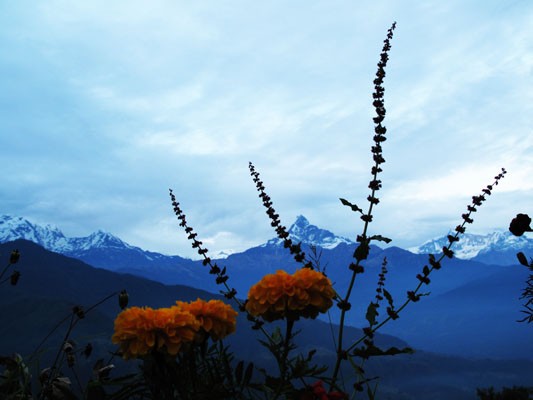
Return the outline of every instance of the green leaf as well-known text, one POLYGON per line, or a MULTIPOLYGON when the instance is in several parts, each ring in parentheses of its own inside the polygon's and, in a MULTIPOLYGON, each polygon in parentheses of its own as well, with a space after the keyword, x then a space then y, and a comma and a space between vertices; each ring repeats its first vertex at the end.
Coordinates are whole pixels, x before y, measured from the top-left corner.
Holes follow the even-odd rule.
POLYGON ((363 368, 356 364, 355 363, 352 358, 352 357, 348 355, 348 360, 356 372, 359 378, 361 378, 363 377, 365 372, 363 368))
POLYGON ((393 299, 389 292, 384 288, 382 290, 384 295, 388 301, 391 307, 392 309, 393 307, 393 299))
POLYGON ((237 365, 235 369, 235 374, 236 382, 238 385, 240 384, 242 380, 243 370, 244 361, 241 360, 237 365))
POLYGON ((314 349, 310 351, 309 351, 308 355, 306 359, 307 362, 311 361, 311 360, 313 356, 316 352, 318 350, 314 349))
POLYGON ((378 386, 378 382, 376 379, 376 384, 374 388, 373 395, 375 397, 377 390, 378 386))
POLYGON ((519 252, 518 254, 517 252, 517 257, 520 263, 521 264, 527 267, 529 267, 529 265, 526 257, 523 252, 519 252))
POLYGON ((359 244, 359 245, 355 250, 353 256, 356 260, 361 261, 367 259, 369 252, 370 248, 367 240, 359 244))
POLYGON ((378 315, 377 310, 378 304, 371 302, 368 307, 367 310, 366 317, 367 321, 371 324, 371 326, 376 324, 376 316, 378 315))
POLYGON ((281 381, 281 378, 278 378, 267 375, 265 378, 265 382, 266 386, 274 390, 276 390, 279 385, 281 381))
POLYGON ((253 369, 254 365, 252 361, 247 367, 245 372, 244 377, 243 386, 247 386, 249 383, 251 379, 253 373, 253 369))
POLYGON ((232 370, 227 357, 224 353, 222 359, 223 363, 224 371, 227 378, 231 385, 233 385, 233 377, 232 370))
POLYGON ((339 198, 339 199, 343 205, 350 207, 354 212, 363 212, 363 210, 356 205, 353 204, 342 198, 339 198))
POLYGON ((372 392, 370 388, 370 385, 367 385, 367 393, 369 400, 374 400, 375 398, 375 397, 372 392))
POLYGON ((390 243, 392 240, 392 239, 384 237, 380 235, 376 235, 372 236, 368 239, 371 241, 373 240, 382 241, 386 243, 390 243))
POLYGON ((274 343, 276 343, 276 344, 281 342, 282 335, 281 333, 281 329, 278 327, 276 327, 273 332, 271 337, 274 343))
POLYGON ((298 359, 295 364, 292 368, 292 374, 293 378, 299 378, 305 375, 305 372, 307 368, 307 362, 301 358, 298 358, 298 359))
POLYGON ((272 344, 268 342, 264 341, 260 339, 257 339, 262 345, 270 350, 274 349, 273 348, 272 344))
POLYGON ((371 391, 370 387, 371 386, 367 384, 367 393, 370 400, 374 400, 375 398, 376 393, 378 385, 378 381, 376 379, 376 384, 373 391, 371 391))

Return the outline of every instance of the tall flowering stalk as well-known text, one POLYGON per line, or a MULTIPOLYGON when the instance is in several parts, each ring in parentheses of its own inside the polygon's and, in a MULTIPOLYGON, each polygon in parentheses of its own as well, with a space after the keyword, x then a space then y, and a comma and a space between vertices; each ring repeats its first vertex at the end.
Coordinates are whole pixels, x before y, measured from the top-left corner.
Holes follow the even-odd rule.
POLYGON ((363 210, 343 199, 340 199, 343 204, 350 207, 352 210, 361 214, 360 218, 364 221, 363 233, 356 238, 359 244, 354 253, 355 263, 350 264, 349 268, 352 272, 352 276, 350 282, 346 295, 337 305, 341 310, 340 325, 337 343, 337 358, 334 371, 331 382, 332 388, 336 381, 342 359, 346 359, 346 353, 343 349, 343 342, 344 322, 346 313, 351 307, 349 300, 355 282, 356 274, 364 272, 364 267, 360 266, 361 261, 365 260, 368 256, 370 248, 369 245, 372 240, 382 240, 388 243, 391 240, 380 236, 368 237, 367 235, 368 225, 373 219, 372 215, 373 207, 379 203, 379 199, 376 196, 376 192, 380 190, 382 186, 381 180, 378 180, 378 174, 383 171, 380 166, 386 161, 382 155, 382 143, 386 141, 385 133, 386 129, 382 124, 386 115, 386 111, 384 105, 384 87, 382 86, 385 75, 385 69, 388 59, 388 53, 391 47, 390 40, 393 36, 393 32, 396 26, 396 22, 394 22, 388 32, 384 44, 378 65, 378 69, 374 82, 373 105, 377 114, 373 119, 375 126, 374 130, 375 134, 373 138, 374 144, 371 149, 373 156, 374 165, 371 170, 372 178, 368 186, 371 190, 371 194, 367 198, 369 205, 367 212, 363 214, 363 210))
POLYGON ((453 257, 453 245, 466 230, 466 225, 473 222, 472 215, 483 202, 506 173, 505 169, 495 177, 494 182, 483 189, 481 194, 472 197, 472 203, 462 215, 463 222, 455 228, 455 234, 448 236, 448 244, 442 248, 441 257, 429 254, 428 263, 416 277, 420 283, 412 290, 407 291, 407 298, 400 307, 396 307, 392 296, 385 288, 387 260, 383 260, 382 269, 377 285, 375 298, 367 307, 366 318, 369 324, 363 330, 363 336, 347 347, 343 342, 345 315, 351 308, 350 299, 357 275, 366 271, 362 263, 368 258, 371 241, 390 243, 390 239, 380 235, 368 235, 368 228, 373 219, 374 208, 380 201, 376 193, 383 187, 379 177, 384 161, 382 145, 386 140, 384 90, 383 84, 390 46, 396 24, 394 22, 387 33, 374 81, 373 104, 375 109, 373 145, 371 151, 374 164, 371 169, 371 178, 368 187, 371 191, 367 198, 368 206, 366 211, 345 199, 340 198, 341 203, 360 215, 364 223, 362 233, 356 237, 358 245, 353 254, 354 259, 347 268, 352 272, 346 295, 342 298, 331 285, 331 281, 308 260, 299 243, 294 244, 273 207, 272 199, 265 191, 265 186, 253 164, 249 161, 249 170, 275 232, 302 268, 291 275, 282 270, 266 275, 257 283, 250 288, 246 302, 242 305, 235 296, 236 292, 227 285, 226 268, 221 269, 206 256, 207 250, 201 247, 202 243, 196 239, 196 235, 187 223, 184 215, 170 190, 174 211, 192 244, 204 258, 203 264, 211 267, 210 273, 217 275, 216 281, 228 290, 220 292, 238 302, 240 310, 247 313, 247 318, 254 323, 253 329, 260 329, 267 335, 269 342, 260 342, 269 348, 278 362, 280 373, 279 379, 265 375, 265 385, 254 384, 256 388, 275 399, 284 395, 288 399, 348 399, 348 393, 332 390, 340 390, 338 383, 341 364, 345 360, 350 362, 358 376, 351 398, 366 385, 369 397, 374 398, 377 385, 371 390, 368 382, 377 378, 365 378, 363 367, 364 361, 373 356, 393 355, 413 352, 411 348, 398 349, 394 347, 384 350, 377 348, 374 343, 374 333, 388 321, 398 319, 401 311, 411 302, 416 302, 429 293, 419 293, 421 287, 430 283, 430 272, 441 268, 442 259, 453 257), (305 361, 303 357, 289 359, 289 352, 296 347, 290 342, 294 336, 291 330, 300 317, 315 319, 319 313, 327 311, 335 303, 341 310, 338 338, 335 343, 336 362, 330 379, 320 374, 326 371, 307 364, 312 358, 312 351, 305 361), (279 330, 271 335, 267 334, 262 325, 277 320, 286 320, 286 330, 284 339, 279 330), (385 318, 378 322, 380 304, 387 301, 385 318), (296 389, 290 382, 299 378, 304 385, 304 389, 296 389), (310 386, 305 382, 304 377, 320 379, 310 386), (330 385, 329 394, 322 386, 322 380, 330 385), (356 365, 354 357, 361 358, 361 363, 356 365))
POLYGON ((255 171, 255 168, 251 162, 249 162, 249 169, 256 187, 259 192, 259 197, 262 199, 264 207, 267 209, 266 213, 271 220, 271 226, 274 227, 278 236, 283 242, 284 248, 288 248, 296 261, 303 264, 307 268, 313 269, 313 265, 311 261, 306 261, 305 253, 301 249, 301 242, 295 245, 290 238, 285 226, 282 225, 279 219, 279 214, 277 214, 272 206, 272 202, 270 196, 267 195, 265 191, 265 187, 259 176, 259 173, 255 171))
MULTIPOLYGON (((421 297, 428 293, 418 293, 422 286, 430 283, 429 275, 433 270, 440 269, 443 257, 453 258, 453 243, 459 240, 459 235, 465 232, 466 225, 473 222, 472 215, 482 203, 506 173, 505 169, 495 177, 494 182, 483 189, 481 194, 472 197, 472 205, 467 206, 467 212, 462 214, 463 222, 455 228, 455 235, 448 235, 448 244, 442 248, 442 254, 438 259, 433 255, 429 255, 429 262, 416 277, 420 282, 414 290, 407 291, 407 299, 399 308, 395 307, 393 297, 383 288, 387 269, 385 259, 377 290, 376 301, 369 303, 366 316, 370 326, 363 329, 364 336, 348 347, 343 347, 343 338, 345 315, 352 308, 349 299, 354 287, 356 275, 365 272, 362 262, 368 258, 371 241, 380 241, 388 243, 392 240, 380 235, 368 235, 368 228, 373 219, 373 207, 379 203, 377 192, 382 188, 382 183, 378 176, 382 171, 381 165, 385 162, 382 145, 386 140, 386 128, 383 124, 386 113, 384 102, 384 89, 383 84, 390 46, 396 24, 393 23, 387 35, 378 64, 378 68, 374 82, 373 105, 375 109, 373 145, 371 151, 374 164, 371 170, 372 177, 368 186, 371 192, 367 199, 369 205, 367 211, 340 197, 341 203, 360 215, 364 224, 362 232, 357 238, 358 245, 353 254, 354 262, 350 263, 349 268, 352 272, 351 279, 345 297, 334 296, 341 311, 338 339, 336 343, 337 358, 332 376, 329 380, 331 390, 336 387, 342 361, 347 359, 354 367, 359 378, 355 386, 356 391, 363 390, 362 383, 367 383, 372 379, 366 379, 362 374, 362 365, 369 357, 379 355, 390 355, 413 352, 411 348, 399 349, 393 348, 383 351, 374 346, 374 332, 390 320, 399 319, 399 313, 411 302, 419 301, 421 297), (379 304, 384 295, 388 303, 386 317, 382 322, 377 322, 379 304), (361 357, 360 366, 355 366, 352 357, 361 357), (365 345, 361 348, 354 348, 361 343, 365 345)), ((265 187, 251 161, 248 167, 265 206, 272 225, 283 242, 285 248, 289 248, 296 261, 304 263, 305 255, 298 246, 293 244, 273 208, 271 199, 265 191, 265 187)), ((312 269, 312 264, 308 262, 303 266, 312 269)))
MULTIPOLYGON (((525 310, 521 311, 527 315, 521 320, 516 322, 525 322, 529 323, 533 322, 533 305, 532 307, 533 299, 533 258, 528 261, 523 252, 518 252, 517 257, 520 264, 528 268, 531 272, 528 279, 526 281, 526 286, 523 290, 520 299, 527 299, 527 301, 524 305, 525 310)), ((520 213, 510 222, 509 231, 516 236, 521 236, 526 232, 532 232, 531 223, 531 219, 529 215, 520 213)))

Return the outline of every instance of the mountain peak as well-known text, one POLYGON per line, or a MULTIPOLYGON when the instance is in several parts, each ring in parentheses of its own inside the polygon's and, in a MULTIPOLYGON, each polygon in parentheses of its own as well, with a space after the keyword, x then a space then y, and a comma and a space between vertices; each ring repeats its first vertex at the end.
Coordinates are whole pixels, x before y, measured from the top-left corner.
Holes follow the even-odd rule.
MULTIPOLYGON (((344 237, 338 236, 327 230, 319 228, 316 226, 311 224, 306 217, 302 215, 298 215, 294 223, 290 227, 288 231, 290 239, 295 243, 302 242, 302 244, 312 245, 328 249, 332 249, 341 243, 353 244, 354 242, 344 237)), ((265 245, 282 245, 283 241, 277 237, 268 241, 265 245)))
POLYGON ((67 244, 67 240, 61 231, 57 227, 49 224, 43 227, 35 224, 23 217, 16 217, 8 215, 0 215, 0 242, 6 242, 22 238, 36 243, 46 248, 57 250, 64 249, 67 244))
POLYGON ((301 230, 305 230, 310 224, 306 217, 302 215, 298 215, 295 222, 293 223, 289 229, 289 233, 293 233, 294 231, 299 229, 301 230))
MULTIPOLYGON (((516 237, 507 231, 505 232, 494 232, 484 235, 466 233, 460 237, 460 240, 454 244, 453 250, 457 258, 470 259, 492 251, 518 251, 525 248, 533 247, 533 239, 529 238, 525 235, 521 237, 516 237)), ((446 236, 442 236, 426 241, 422 245, 407 249, 416 254, 442 253, 442 246, 447 246, 448 240, 446 236)))
POLYGON ((71 253, 86 250, 97 247, 131 248, 132 247, 110 233, 99 230, 86 237, 82 237, 66 238, 57 226, 48 224, 44 226, 35 224, 23 217, 16 217, 8 215, 0 215, 0 243, 6 242, 18 239, 25 239, 34 242, 51 251, 62 253, 71 253))

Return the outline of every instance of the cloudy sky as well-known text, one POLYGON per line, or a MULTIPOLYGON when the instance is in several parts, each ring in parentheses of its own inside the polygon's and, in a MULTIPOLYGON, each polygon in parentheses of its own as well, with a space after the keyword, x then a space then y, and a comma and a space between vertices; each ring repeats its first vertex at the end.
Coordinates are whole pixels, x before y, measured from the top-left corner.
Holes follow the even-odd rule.
POLYGON ((167 189, 172 187, 191 224, 208 249, 240 251, 260 244, 275 236, 250 176, 247 162, 253 161, 284 225, 288 226, 302 213, 311 223, 353 239, 361 230, 363 222, 337 199, 343 197, 366 208, 373 132, 372 83, 386 31, 397 20, 385 83, 387 140, 384 144, 383 187, 370 231, 391 237, 395 246, 410 247, 444 234, 457 225, 470 200, 505 167, 509 173, 474 218, 471 234, 507 229, 510 219, 519 212, 532 212, 533 184, 533 4, 528 0, 432 1, 199 1, 21 1, 0 3, 0 154, 2 162, 0 212, 58 226, 68 236, 85 236, 98 229, 111 232, 129 243, 149 250, 197 258, 172 212, 167 189))

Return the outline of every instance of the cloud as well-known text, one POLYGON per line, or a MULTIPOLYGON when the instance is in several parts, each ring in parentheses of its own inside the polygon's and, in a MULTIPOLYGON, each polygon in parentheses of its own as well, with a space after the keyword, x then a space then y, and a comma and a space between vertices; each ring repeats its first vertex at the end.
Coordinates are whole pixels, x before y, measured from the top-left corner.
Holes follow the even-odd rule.
POLYGON ((384 144, 383 190, 372 230, 395 236, 395 244, 415 245, 454 226, 473 194, 489 183, 502 166, 510 172, 481 211, 475 225, 484 230, 506 225, 508 214, 525 207, 531 195, 532 158, 531 119, 533 103, 529 88, 532 76, 531 30, 533 11, 526 1, 503 5, 496 1, 466 3, 458 1, 421 3, 412 1, 358 4, 343 0, 334 7, 322 4, 271 2, 247 9, 237 0, 223 6, 171 1, 112 3, 100 1, 78 4, 57 0, 30 7, 24 2, 0 6, 0 45, 6 50, 0 58, 0 103, 0 124, 11 133, 0 138, 6 171, 0 183, 9 189, 2 198, 7 212, 55 224, 72 236, 83 236, 97 229, 105 229, 142 248, 197 257, 175 224, 167 198, 168 186, 176 189, 195 227, 215 251, 260 244, 274 236, 249 175, 248 160, 256 165, 286 226, 302 213, 317 225, 352 238, 360 220, 349 218, 337 197, 364 204, 369 189, 372 136, 372 82, 386 29, 397 19, 385 84, 387 140, 384 144))
MULTIPOLYGON (((403 182, 386 193, 392 201, 444 201, 452 199, 468 197, 475 195, 488 185, 493 183, 493 177, 501 172, 499 169, 495 169, 492 165, 462 165, 445 175, 431 178, 416 180, 408 180, 403 182)), ((496 189, 499 192, 512 192, 533 190, 533 182, 527 178, 533 171, 530 167, 523 170, 515 170, 514 175, 509 173, 496 189)))

